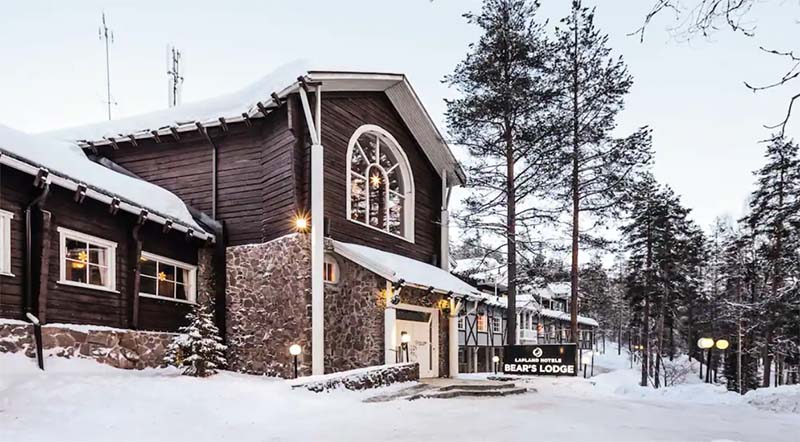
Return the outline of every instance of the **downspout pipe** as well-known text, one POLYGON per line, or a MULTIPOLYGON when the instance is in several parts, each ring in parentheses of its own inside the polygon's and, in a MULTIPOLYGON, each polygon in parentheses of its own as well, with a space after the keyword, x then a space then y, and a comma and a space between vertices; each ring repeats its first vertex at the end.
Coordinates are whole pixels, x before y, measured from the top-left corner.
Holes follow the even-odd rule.
POLYGON ((204 136, 211 148, 211 192, 212 203, 211 201, 211 216, 215 221, 217 218, 217 156, 218 149, 212 138, 210 136, 206 128, 198 121, 196 125, 199 131, 204 136))
POLYGON ((33 221, 32 214, 34 209, 42 209, 49 194, 50 188, 50 183, 45 181, 41 190, 37 196, 25 207, 25 258, 24 303, 24 315, 33 314, 34 310, 33 275, 33 262, 32 258, 33 248, 33 221))

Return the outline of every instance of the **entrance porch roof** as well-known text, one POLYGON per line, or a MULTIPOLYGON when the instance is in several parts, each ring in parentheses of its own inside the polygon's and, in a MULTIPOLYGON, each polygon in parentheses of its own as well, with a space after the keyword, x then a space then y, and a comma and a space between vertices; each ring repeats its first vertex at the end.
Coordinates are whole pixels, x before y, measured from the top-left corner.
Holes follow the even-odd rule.
POLYGON ((333 246, 334 252, 354 262, 386 279, 395 283, 403 281, 405 285, 423 289, 432 288, 434 292, 446 294, 452 292, 453 296, 474 298, 480 296, 478 290, 446 271, 442 269, 426 263, 399 255, 360 245, 333 240, 333 246))

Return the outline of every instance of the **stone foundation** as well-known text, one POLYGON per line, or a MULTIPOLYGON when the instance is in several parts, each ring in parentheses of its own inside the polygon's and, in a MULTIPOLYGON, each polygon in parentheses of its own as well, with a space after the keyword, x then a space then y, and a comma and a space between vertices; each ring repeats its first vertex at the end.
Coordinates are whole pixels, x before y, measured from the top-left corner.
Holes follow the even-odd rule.
POLYGON ((302 345, 303 351, 299 358, 300 375, 309 375, 311 371, 310 252, 310 238, 303 234, 291 234, 266 243, 229 247, 227 251, 227 318, 226 323, 228 346, 227 356, 229 369, 247 373, 286 377, 291 377, 293 372, 293 362, 288 350, 292 344, 302 345))
MULTIPOLYGON (((43 351, 49 356, 89 358, 113 367, 127 369, 138 369, 167 366, 163 361, 167 347, 175 334, 169 333, 116 329, 101 327, 53 324, 42 326, 43 351)), ((30 357, 35 357, 35 345, 32 325, 21 321, 0 320, 0 352, 23 352, 30 357)))

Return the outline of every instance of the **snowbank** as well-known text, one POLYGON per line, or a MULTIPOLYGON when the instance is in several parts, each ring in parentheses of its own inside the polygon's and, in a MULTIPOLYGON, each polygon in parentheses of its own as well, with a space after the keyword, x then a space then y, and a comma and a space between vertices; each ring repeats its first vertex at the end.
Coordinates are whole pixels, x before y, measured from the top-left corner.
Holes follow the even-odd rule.
POLYGON ((758 408, 775 412, 794 413, 800 414, 800 385, 785 385, 772 388, 764 388, 751 391, 745 394, 744 399, 750 404, 758 408))

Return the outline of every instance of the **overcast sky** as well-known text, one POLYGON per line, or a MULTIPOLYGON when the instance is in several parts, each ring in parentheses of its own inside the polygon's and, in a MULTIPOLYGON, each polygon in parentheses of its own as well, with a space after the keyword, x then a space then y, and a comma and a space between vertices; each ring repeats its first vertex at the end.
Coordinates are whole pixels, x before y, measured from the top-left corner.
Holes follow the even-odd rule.
MULTIPOLYGON (((454 94, 441 81, 463 57, 469 43, 477 39, 480 31, 466 23, 460 14, 480 8, 480 0, 385 0, 225 1, 83 1, 77 2, 28 0, 4 3, 0 24, 0 123, 33 133, 105 119, 105 80, 104 47, 98 38, 101 10, 105 10, 115 37, 111 50, 113 113, 117 118, 166 107, 165 46, 171 42, 185 53, 184 103, 240 89, 283 63, 302 57, 319 68, 399 72, 407 74, 433 117, 443 126, 444 98, 454 94)), ((653 24, 644 43, 626 35, 638 27, 652 0, 598 0, 598 24, 609 34, 614 52, 623 55, 636 81, 619 124, 621 133, 644 124, 653 127, 656 177, 674 188, 702 226, 707 227, 717 215, 739 216, 753 184, 752 171, 761 165, 764 147, 757 142, 770 134, 762 125, 781 120, 792 89, 785 89, 754 95, 743 86, 744 80, 762 84, 777 79, 788 66, 784 61, 758 51, 759 44, 788 51, 796 41, 797 3, 776 1, 777 6, 759 5, 756 39, 724 32, 709 40, 677 41, 666 29, 673 21, 667 14, 653 24)), ((543 0, 542 16, 555 20, 567 13, 568 0, 543 0)))

